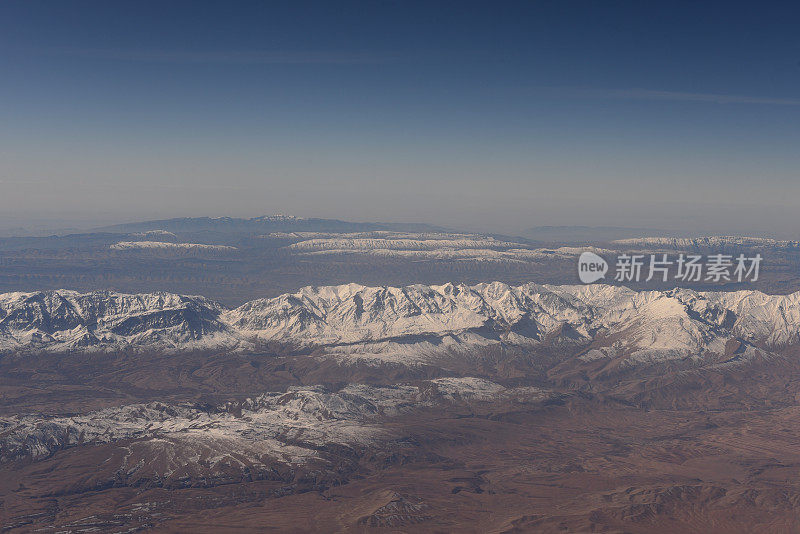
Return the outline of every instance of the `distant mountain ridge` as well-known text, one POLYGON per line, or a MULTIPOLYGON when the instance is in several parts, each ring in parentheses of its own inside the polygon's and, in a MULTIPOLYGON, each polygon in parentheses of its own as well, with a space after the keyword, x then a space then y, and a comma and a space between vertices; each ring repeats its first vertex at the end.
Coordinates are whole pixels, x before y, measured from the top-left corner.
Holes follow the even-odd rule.
POLYGON ((742 236, 705 236, 703 237, 682 238, 670 237, 645 237, 615 240, 611 243, 615 245, 649 247, 657 247, 667 249, 686 250, 693 249, 732 247, 753 248, 796 249, 800 249, 800 241, 786 240, 778 240, 770 238, 742 236))
POLYGON ((662 230, 643 228, 608 226, 536 226, 523 231, 524 236, 534 240, 546 242, 580 243, 593 242, 606 242, 626 238, 635 238, 645 235, 671 235, 675 233, 662 230))
POLYGON ((177 232, 252 233, 256 234, 283 231, 348 232, 383 230, 444 232, 450 230, 437 226, 419 223, 351 222, 334 219, 314 218, 304 218, 287 215, 269 215, 250 218, 220 217, 189 217, 126 223, 97 228, 96 232, 131 233, 156 231, 177 232))

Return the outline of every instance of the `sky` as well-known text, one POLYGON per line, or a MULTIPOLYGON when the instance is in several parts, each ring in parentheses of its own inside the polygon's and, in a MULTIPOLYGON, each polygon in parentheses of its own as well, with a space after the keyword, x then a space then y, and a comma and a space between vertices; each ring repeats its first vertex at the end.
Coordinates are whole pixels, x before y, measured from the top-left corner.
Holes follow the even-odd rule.
POLYGON ((366 221, 421 221, 473 230, 513 232, 540 225, 634 226, 692 233, 744 233, 796 238, 800 223, 800 36, 792 3, 564 1, 554 2, 290 2, 68 1, 6 0, 0 3, 0 219, 19 221, 123 221, 184 216, 253 216, 276 213, 366 221))

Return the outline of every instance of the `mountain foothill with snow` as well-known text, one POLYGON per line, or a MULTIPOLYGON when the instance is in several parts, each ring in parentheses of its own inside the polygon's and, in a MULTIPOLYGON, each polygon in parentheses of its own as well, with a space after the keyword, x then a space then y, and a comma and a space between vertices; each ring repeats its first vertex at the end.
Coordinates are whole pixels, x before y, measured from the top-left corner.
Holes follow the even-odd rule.
POLYGON ((79 234, 0 239, 5 268, 0 273, 0 520, 5 532, 213 531, 214 525, 241 530, 315 531, 324 523, 343 531, 386 532, 593 531, 646 532, 668 523, 674 532, 782 531, 799 524, 800 464, 800 244, 752 237, 638 237, 580 242, 536 241, 523 237, 472 233, 420 224, 360 223, 279 215, 253 218, 187 218, 118 225, 79 234), (760 283, 619 285, 613 279, 583 286, 576 278, 577 257, 586 250, 607 258, 620 253, 759 253, 766 259, 760 283))

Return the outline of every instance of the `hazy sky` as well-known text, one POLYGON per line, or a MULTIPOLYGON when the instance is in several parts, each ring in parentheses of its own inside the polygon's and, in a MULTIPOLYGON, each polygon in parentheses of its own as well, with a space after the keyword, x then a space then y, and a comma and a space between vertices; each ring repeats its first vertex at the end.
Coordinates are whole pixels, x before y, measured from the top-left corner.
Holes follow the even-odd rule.
POLYGON ((764 233, 795 235, 800 227, 800 39, 792 3, 668 2, 252 2, 99 2, 7 0, 0 3, 0 209, 3 217, 123 220, 192 215, 252 216, 277 212, 354 220, 410 220, 502 231, 538 225, 610 225, 656 227, 714 233, 764 233))

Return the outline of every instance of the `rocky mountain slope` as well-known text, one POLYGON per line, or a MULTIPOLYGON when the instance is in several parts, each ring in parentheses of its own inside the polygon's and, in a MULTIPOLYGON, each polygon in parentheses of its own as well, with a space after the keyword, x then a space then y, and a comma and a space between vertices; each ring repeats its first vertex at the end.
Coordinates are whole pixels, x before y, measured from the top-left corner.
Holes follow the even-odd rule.
POLYGON ((129 347, 139 347, 143 349, 189 349, 213 346, 232 346, 239 343, 239 337, 218 320, 223 308, 216 303, 202 297, 189 297, 166 293, 130 295, 108 292, 81 293, 64 290, 30 293, 0 293, 0 349, 6 353, 20 351, 45 351, 54 352, 89 349, 108 351, 129 347))
POLYGON ((548 391, 535 388, 508 388, 490 381, 471 377, 434 379, 417 385, 396 385, 377 387, 353 383, 337 391, 331 391, 321 386, 291 387, 285 392, 268 392, 253 398, 211 406, 155 402, 108 408, 87 413, 63 416, 21 415, 0 418, 0 464, 20 459, 41 459, 63 449, 84 445, 95 445, 136 439, 157 442, 164 439, 173 440, 184 458, 202 447, 205 464, 268 465, 273 462, 304 463, 321 457, 319 448, 332 444, 348 447, 365 446, 385 440, 388 434, 379 424, 383 420, 444 403, 475 403, 515 399, 519 402, 538 402, 548 398, 548 391))

